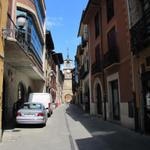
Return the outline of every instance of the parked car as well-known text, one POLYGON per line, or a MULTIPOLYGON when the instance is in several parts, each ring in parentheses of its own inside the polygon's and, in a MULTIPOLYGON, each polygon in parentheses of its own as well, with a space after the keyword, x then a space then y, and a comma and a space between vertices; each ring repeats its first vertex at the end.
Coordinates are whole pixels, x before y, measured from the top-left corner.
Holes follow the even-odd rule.
POLYGON ((46 108, 48 117, 52 114, 53 110, 51 108, 51 104, 53 100, 52 101, 52 97, 50 93, 30 93, 28 101, 31 102, 38 102, 42 103, 45 107, 46 108))
POLYGON ((46 109, 42 103, 29 102, 25 102, 27 103, 24 103, 22 107, 17 111, 16 118, 16 123, 19 124, 41 124, 46 125, 47 119, 47 114, 46 109))

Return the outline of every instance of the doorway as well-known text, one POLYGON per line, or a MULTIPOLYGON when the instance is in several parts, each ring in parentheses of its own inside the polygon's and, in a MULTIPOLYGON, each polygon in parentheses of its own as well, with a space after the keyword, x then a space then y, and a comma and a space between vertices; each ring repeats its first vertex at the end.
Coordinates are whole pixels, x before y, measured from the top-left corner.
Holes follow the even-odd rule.
POLYGON ((113 118, 115 120, 120 120, 120 110, 119 97, 118 84, 118 80, 115 80, 110 82, 111 86, 111 88, 112 94, 111 92, 112 96, 111 94, 112 100, 112 104, 113 118))
POLYGON ((97 106, 97 112, 98 114, 102 115, 102 101, 101 88, 99 84, 97 84, 96 88, 96 92, 97 106))
POLYGON ((143 101, 144 115, 144 129, 146 133, 150 133, 150 72, 145 72, 147 73, 143 73, 142 76, 142 85, 143 97, 144 103, 143 101))

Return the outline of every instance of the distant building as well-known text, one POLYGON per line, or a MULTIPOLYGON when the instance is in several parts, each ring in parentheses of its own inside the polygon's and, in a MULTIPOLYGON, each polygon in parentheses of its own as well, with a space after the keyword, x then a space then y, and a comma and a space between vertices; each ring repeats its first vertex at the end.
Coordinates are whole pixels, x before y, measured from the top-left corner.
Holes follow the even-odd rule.
POLYGON ((72 74, 73 66, 73 62, 69 57, 69 55, 67 55, 67 59, 64 60, 64 66, 63 70, 64 76, 63 93, 63 101, 66 102, 71 102, 72 100, 73 93, 72 92, 72 74))
POLYGON ((61 103, 62 99, 62 91, 63 81, 63 77, 62 73, 60 69, 60 66, 63 62, 63 58, 61 53, 56 53, 54 50, 54 44, 52 39, 51 32, 47 30, 46 35, 46 49, 45 64, 45 68, 46 86, 46 92, 51 93, 53 100, 53 102, 57 103, 61 103))

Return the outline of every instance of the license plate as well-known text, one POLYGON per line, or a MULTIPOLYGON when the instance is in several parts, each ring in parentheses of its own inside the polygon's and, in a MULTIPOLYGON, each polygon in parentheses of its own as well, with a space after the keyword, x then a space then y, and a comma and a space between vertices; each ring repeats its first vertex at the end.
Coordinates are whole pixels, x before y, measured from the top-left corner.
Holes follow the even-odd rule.
POLYGON ((29 114, 24 114, 24 116, 36 116, 34 114, 28 113, 29 114))

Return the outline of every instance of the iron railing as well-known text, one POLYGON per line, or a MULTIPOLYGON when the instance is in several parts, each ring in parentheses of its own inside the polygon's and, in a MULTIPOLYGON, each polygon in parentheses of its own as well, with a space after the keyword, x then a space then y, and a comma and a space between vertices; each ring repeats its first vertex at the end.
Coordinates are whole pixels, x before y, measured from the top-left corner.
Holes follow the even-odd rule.
POLYGON ((11 39, 15 39, 16 41, 22 49, 23 50, 27 53, 33 54, 35 57, 40 66, 42 66, 42 62, 40 57, 38 55, 34 47, 34 46, 31 41, 31 31, 27 31, 27 29, 22 28, 18 28, 15 24, 10 15, 8 13, 8 17, 7 24, 6 28, 2 29, 2 32, 3 36, 6 40, 11 39))
POLYGON ((87 40, 82 36, 81 40, 82 48, 86 47, 87 43, 87 40))
POLYGON ((115 63, 119 63, 120 59, 119 56, 119 52, 118 48, 116 48, 112 50, 107 50, 109 51, 104 54, 103 65, 104 68, 109 66, 115 63))
POLYGON ((26 51, 28 51, 30 46, 31 33, 27 32, 23 29, 19 29, 15 24, 11 18, 11 17, 8 13, 8 18, 7 27, 5 29, 1 29, 4 31, 2 31, 3 33, 3 37, 6 39, 10 38, 15 39, 16 39, 16 40, 21 47, 26 51))
POLYGON ((92 64, 91 72, 93 76, 94 74, 102 72, 102 65, 101 61, 99 61, 92 64))
POLYGON ((131 35, 131 45, 133 53, 136 54, 143 50, 145 48, 150 45, 150 10, 146 12, 145 12, 141 19, 132 27, 130 31, 131 35))
POLYGON ((80 78, 83 79, 85 78, 89 71, 88 70, 87 68, 86 70, 84 65, 82 65, 80 71, 80 78))

